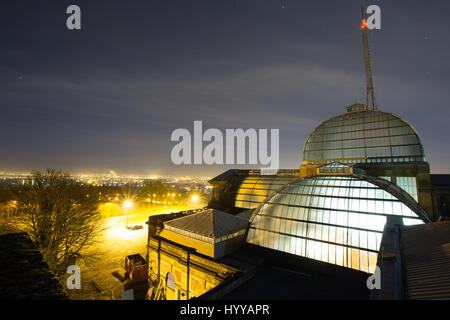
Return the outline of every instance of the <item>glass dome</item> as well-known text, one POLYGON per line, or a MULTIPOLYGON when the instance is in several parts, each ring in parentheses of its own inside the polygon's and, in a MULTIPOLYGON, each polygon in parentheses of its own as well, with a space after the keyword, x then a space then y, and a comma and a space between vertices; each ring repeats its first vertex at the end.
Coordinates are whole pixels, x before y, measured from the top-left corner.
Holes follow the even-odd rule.
POLYGON ((421 162, 425 161, 423 148, 417 133, 413 127, 404 120, 393 114, 377 110, 351 111, 353 106, 347 108, 347 114, 334 117, 321 123, 310 135, 305 142, 303 150, 303 165, 318 165, 337 160, 344 163, 381 163, 404 162, 421 162))
POLYGON ((328 175, 298 180, 283 187, 275 194, 264 201, 255 211, 252 217, 247 237, 248 243, 362 271, 373 273, 375 268, 383 230, 387 217, 391 215, 401 216, 405 225, 418 224, 429 221, 413 198, 397 186, 384 179, 353 175, 345 176, 328 175))
POLYGON ((252 209, 256 208, 266 197, 271 195, 283 186, 297 179, 298 178, 292 177, 266 176, 249 176, 243 180, 238 189, 235 200, 235 207, 243 208, 252 209))

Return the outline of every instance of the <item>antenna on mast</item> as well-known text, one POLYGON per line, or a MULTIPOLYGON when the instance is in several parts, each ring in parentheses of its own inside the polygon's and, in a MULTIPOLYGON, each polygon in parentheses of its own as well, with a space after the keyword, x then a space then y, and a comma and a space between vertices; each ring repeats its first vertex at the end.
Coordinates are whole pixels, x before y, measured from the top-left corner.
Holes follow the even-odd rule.
POLYGON ((363 52, 365 68, 366 82, 366 104, 368 109, 377 110, 378 108, 376 101, 374 89, 373 85, 371 63, 370 58, 370 54, 368 38, 368 31, 367 22, 364 17, 364 10, 361 4, 361 13, 362 21, 361 28, 362 34, 363 52))

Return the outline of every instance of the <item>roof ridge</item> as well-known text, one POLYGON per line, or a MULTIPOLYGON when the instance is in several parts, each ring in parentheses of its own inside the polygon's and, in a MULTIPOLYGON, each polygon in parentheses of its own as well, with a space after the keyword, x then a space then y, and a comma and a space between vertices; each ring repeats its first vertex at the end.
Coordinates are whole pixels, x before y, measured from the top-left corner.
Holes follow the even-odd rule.
POLYGON ((212 222, 213 228, 212 227, 213 231, 213 236, 216 236, 216 221, 215 221, 216 219, 215 218, 214 209, 211 209, 212 222))

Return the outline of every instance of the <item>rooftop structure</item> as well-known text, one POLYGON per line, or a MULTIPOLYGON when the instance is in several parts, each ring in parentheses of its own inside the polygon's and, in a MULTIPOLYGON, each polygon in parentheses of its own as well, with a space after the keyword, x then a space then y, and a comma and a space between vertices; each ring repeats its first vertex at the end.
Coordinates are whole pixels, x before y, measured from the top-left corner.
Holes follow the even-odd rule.
POLYGON ((264 247, 367 272, 373 272, 376 262, 386 217, 393 215, 401 216, 405 225, 418 224, 430 221, 414 199, 399 187, 383 179, 349 174, 344 176, 331 173, 300 180, 289 184, 267 199, 255 210, 248 233, 247 242, 264 247))
MULTIPOLYGON (((149 237, 147 247, 147 258, 150 268, 149 272, 150 280, 155 291, 161 293, 164 287, 164 298, 181 300, 193 298, 201 295, 237 274, 239 270, 234 267, 221 263, 219 259, 241 247, 245 240, 245 231, 248 224, 248 220, 240 217, 231 215, 217 210, 209 209, 170 220, 170 216, 163 217, 163 221, 156 216, 150 217, 148 222, 149 228, 149 237), (161 221, 163 229, 159 226, 161 221)), ((150 299, 158 299, 162 294, 153 294, 150 299)))
POLYGON ((182 243, 197 250, 197 252, 213 258, 217 259, 228 253, 232 252, 237 246, 243 242, 246 228, 249 220, 214 209, 209 209, 193 214, 187 216, 164 222, 164 228, 159 236, 178 243, 182 243))
POLYGON ((377 265, 380 269, 380 290, 374 290, 371 295, 371 299, 433 299, 446 300, 450 299, 450 221, 446 221, 412 226, 404 226, 389 220, 383 233, 382 244, 383 248, 380 252, 377 265))
MULTIPOLYGON (((423 147, 417 132, 410 124, 395 114, 378 110, 373 83, 366 21, 363 16, 361 27, 366 78, 366 104, 354 104, 345 108, 345 114, 333 117, 321 123, 313 130, 304 143, 302 163, 299 170, 281 170, 275 175, 263 175, 257 170, 230 170, 209 181, 213 186, 213 195, 209 206, 232 214, 248 215, 253 210, 246 235, 246 243, 233 253, 224 255, 217 261, 232 266, 236 266, 243 272, 234 274, 239 280, 229 282, 224 281, 210 292, 202 295, 204 299, 226 297, 233 299, 245 297, 277 298, 285 294, 289 297, 343 297, 342 289, 332 291, 337 287, 348 286, 348 298, 369 296, 366 281, 369 273, 375 273, 377 264, 384 261, 392 262, 395 258, 390 251, 391 238, 387 237, 393 220, 397 228, 422 226, 438 219, 439 215, 450 207, 449 177, 439 178, 439 187, 433 186, 429 165, 426 161, 423 147), (240 263, 248 252, 268 260, 256 263, 240 263), (249 281, 235 290, 243 282, 243 278, 249 281)), ((395 275, 383 279, 392 283, 402 282, 402 276, 395 275)), ((199 253, 204 253, 192 244, 187 244, 199 253)), ((404 252, 414 249, 403 248, 404 252)), ((414 271, 420 270, 413 265, 414 271)), ((423 234, 424 239, 429 235, 423 234)))
POLYGON ((306 140, 303 150, 303 165, 318 165, 338 160, 344 163, 395 163, 424 162, 425 158, 423 148, 418 135, 414 128, 404 120, 391 113, 380 111, 352 111, 325 121, 315 128, 306 140))
POLYGON ((236 194, 235 207, 251 209, 255 208, 266 198, 274 193, 283 186, 292 181, 295 180, 295 176, 288 177, 270 176, 249 176, 242 181, 236 194))
POLYGON ((184 234, 188 233, 189 234, 201 236, 207 241, 220 242, 221 239, 235 232, 244 229, 247 225, 247 220, 229 214, 218 210, 211 209, 203 211, 194 214, 168 221, 164 223, 164 228, 168 229, 175 232, 184 234))
POLYGON ((450 221, 445 221, 439 223, 429 224, 421 226, 415 226, 402 229, 401 240, 403 244, 402 251, 406 283, 406 294, 408 299, 450 299, 450 221))

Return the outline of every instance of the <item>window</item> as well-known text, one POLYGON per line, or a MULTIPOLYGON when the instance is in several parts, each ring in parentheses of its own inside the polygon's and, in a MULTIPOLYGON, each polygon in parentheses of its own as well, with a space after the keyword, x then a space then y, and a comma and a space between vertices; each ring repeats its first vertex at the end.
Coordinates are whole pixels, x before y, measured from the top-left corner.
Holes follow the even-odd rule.
POLYGON ((275 193, 279 189, 290 182, 295 180, 295 177, 287 176, 289 177, 271 176, 266 177, 256 176, 248 176, 241 184, 237 192, 235 200, 235 206, 241 208, 253 209, 257 207, 266 197, 275 193))
POLYGON ((168 272, 166 276, 166 287, 170 289, 175 291, 176 287, 176 284, 174 275, 170 272, 168 272))

